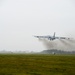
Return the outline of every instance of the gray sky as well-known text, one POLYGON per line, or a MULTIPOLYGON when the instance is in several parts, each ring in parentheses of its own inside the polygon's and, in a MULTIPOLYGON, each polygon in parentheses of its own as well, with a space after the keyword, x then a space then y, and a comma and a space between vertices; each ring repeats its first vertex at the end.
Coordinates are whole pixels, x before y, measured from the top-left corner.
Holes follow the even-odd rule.
POLYGON ((6 49, 4 50, 9 50, 13 51, 18 50, 40 51, 44 49, 46 49, 42 43, 43 42, 39 42, 35 37, 34 39, 33 35, 53 35, 54 32, 56 32, 56 35, 59 36, 65 36, 74 38, 75 36, 75 1, 73 0, 0 0, 0 50, 6 49))

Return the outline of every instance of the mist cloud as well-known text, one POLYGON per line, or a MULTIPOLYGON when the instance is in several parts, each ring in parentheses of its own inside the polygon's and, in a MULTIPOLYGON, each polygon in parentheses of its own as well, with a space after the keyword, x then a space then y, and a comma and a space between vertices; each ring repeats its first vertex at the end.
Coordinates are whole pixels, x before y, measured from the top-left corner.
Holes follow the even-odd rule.
POLYGON ((60 40, 55 40, 51 41, 46 39, 39 39, 39 41, 41 41, 46 48, 46 49, 50 50, 51 49, 63 50, 67 51, 71 51, 75 49, 75 40, 64 40, 66 39, 60 40))

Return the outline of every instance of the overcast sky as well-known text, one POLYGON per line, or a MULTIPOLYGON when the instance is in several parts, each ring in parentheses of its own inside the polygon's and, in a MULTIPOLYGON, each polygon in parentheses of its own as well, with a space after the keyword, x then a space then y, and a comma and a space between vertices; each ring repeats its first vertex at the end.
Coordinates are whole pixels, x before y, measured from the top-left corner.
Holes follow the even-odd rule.
POLYGON ((75 1, 73 0, 0 0, 0 50, 4 50, 2 49, 14 51, 16 50, 31 51, 40 51, 44 49, 47 49, 43 46, 42 42, 38 42, 40 41, 32 36, 35 35, 53 35, 54 32, 56 32, 56 35, 59 36, 63 36, 75 38, 75 1))

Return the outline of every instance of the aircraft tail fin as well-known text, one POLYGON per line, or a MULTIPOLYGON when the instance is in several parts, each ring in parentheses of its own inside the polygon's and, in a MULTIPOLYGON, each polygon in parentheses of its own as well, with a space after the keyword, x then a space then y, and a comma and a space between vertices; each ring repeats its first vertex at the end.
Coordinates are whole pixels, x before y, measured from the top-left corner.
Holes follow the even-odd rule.
POLYGON ((55 31, 53 37, 55 38, 55 31))

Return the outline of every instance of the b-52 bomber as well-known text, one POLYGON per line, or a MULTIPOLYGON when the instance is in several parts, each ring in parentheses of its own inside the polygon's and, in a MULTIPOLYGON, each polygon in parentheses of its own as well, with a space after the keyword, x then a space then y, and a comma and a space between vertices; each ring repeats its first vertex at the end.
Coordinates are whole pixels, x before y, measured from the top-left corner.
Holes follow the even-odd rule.
POLYGON ((56 37, 55 35, 55 31, 53 36, 46 35, 48 36, 33 36, 40 39, 47 39, 51 41, 52 39, 52 41, 56 39, 60 39, 58 40, 63 39, 71 39, 67 37, 56 37))

